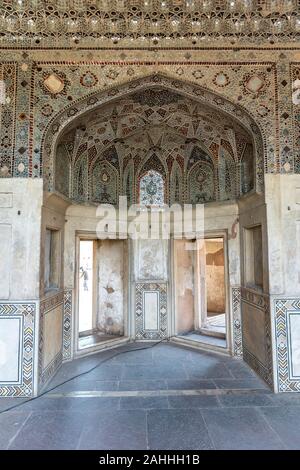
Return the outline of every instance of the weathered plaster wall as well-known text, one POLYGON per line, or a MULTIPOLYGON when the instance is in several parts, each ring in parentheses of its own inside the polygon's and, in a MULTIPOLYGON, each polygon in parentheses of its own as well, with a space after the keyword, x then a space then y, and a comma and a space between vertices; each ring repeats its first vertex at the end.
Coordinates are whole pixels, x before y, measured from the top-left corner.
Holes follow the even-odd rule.
POLYGON ((269 262, 270 294, 278 295, 282 294, 295 296, 300 294, 300 257, 296 255, 299 253, 300 245, 300 227, 299 223, 300 213, 300 175, 266 175, 265 179, 266 183, 266 191, 265 195, 267 207, 268 227, 269 257, 269 262))
POLYGON ((102 333, 122 336, 124 333, 124 315, 127 311, 126 307, 127 299, 126 271, 127 259, 126 244, 120 240, 102 240, 98 242, 97 256, 98 278, 97 327, 102 333))
POLYGON ((175 298, 176 320, 176 331, 180 334, 194 330, 195 326, 194 317, 195 313, 194 286, 194 251, 185 249, 186 245, 186 240, 174 240, 174 272, 175 298))
POLYGON ((299 369, 300 359, 299 331, 300 323, 300 284, 299 280, 300 266, 300 259, 299 255, 300 243, 300 175, 266 175, 265 179, 266 185, 266 200, 268 227, 269 258, 268 263, 270 283, 270 300, 272 320, 274 373, 277 380, 275 386, 278 391, 300 391, 299 369))
POLYGON ((40 247, 41 221, 41 211, 43 191, 42 180, 38 179, 34 180, 12 178, 12 179, 0 179, 0 234, 2 242, 0 258, 0 299, 6 300, 10 299, 15 300, 30 300, 39 298, 39 269, 40 247))

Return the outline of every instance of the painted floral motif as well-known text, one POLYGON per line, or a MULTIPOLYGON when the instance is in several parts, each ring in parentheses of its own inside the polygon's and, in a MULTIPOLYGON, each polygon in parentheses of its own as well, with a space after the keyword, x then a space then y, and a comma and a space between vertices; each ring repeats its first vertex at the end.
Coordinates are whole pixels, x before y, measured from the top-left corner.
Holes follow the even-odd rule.
POLYGON ((98 80, 96 76, 96 75, 89 71, 87 72, 81 76, 80 81, 81 85, 87 88, 89 88, 94 86, 97 84, 98 80))

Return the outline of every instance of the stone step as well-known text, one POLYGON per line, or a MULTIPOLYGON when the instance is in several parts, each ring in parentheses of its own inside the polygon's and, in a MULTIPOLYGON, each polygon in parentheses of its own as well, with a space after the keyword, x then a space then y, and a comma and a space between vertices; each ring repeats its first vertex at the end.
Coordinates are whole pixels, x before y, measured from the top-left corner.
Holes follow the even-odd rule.
POLYGON ((216 337, 222 339, 226 339, 226 335, 225 331, 222 331, 220 327, 220 329, 214 328, 208 328, 202 327, 204 328, 199 328, 198 333, 207 336, 211 336, 216 337))

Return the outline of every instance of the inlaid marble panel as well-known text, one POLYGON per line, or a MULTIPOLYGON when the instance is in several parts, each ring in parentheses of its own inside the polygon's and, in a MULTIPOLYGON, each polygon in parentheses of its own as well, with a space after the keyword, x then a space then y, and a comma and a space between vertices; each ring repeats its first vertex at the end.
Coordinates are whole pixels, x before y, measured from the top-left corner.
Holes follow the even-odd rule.
POLYGON ((167 284, 163 283, 137 283, 135 289, 135 338, 138 340, 160 340, 168 336, 168 315, 167 292, 167 284))

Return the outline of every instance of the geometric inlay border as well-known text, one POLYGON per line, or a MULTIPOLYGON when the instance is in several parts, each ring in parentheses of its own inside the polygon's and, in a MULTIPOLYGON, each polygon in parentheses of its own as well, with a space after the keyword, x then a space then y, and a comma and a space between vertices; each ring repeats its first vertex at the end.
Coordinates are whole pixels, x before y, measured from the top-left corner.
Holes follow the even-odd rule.
POLYGON ((283 299, 274 299, 275 319, 275 327, 276 349, 277 366, 278 386, 278 392, 300 392, 300 382, 299 378, 292 378, 290 372, 290 367, 292 359, 290 353, 290 342, 291 340, 288 326, 290 314, 300 314, 300 298, 287 298, 283 299))
POLYGON ((64 291, 64 300, 63 323, 63 360, 67 360, 71 359, 72 355, 72 291, 73 290, 69 289, 64 291))
POLYGON ((232 287, 231 291, 232 291, 231 299, 232 299, 233 323, 233 350, 234 356, 242 358, 243 356, 242 330, 241 317, 241 291, 240 287, 232 287))
POLYGON ((0 397, 27 397, 33 395, 34 371, 34 350, 35 328, 35 320, 37 308, 35 302, 17 302, 13 303, 9 302, 1 302, 0 307, 0 316, 14 317, 14 316, 23 318, 22 338, 19 339, 23 349, 20 369, 20 383, 16 385, 12 384, 0 384, 0 397))

